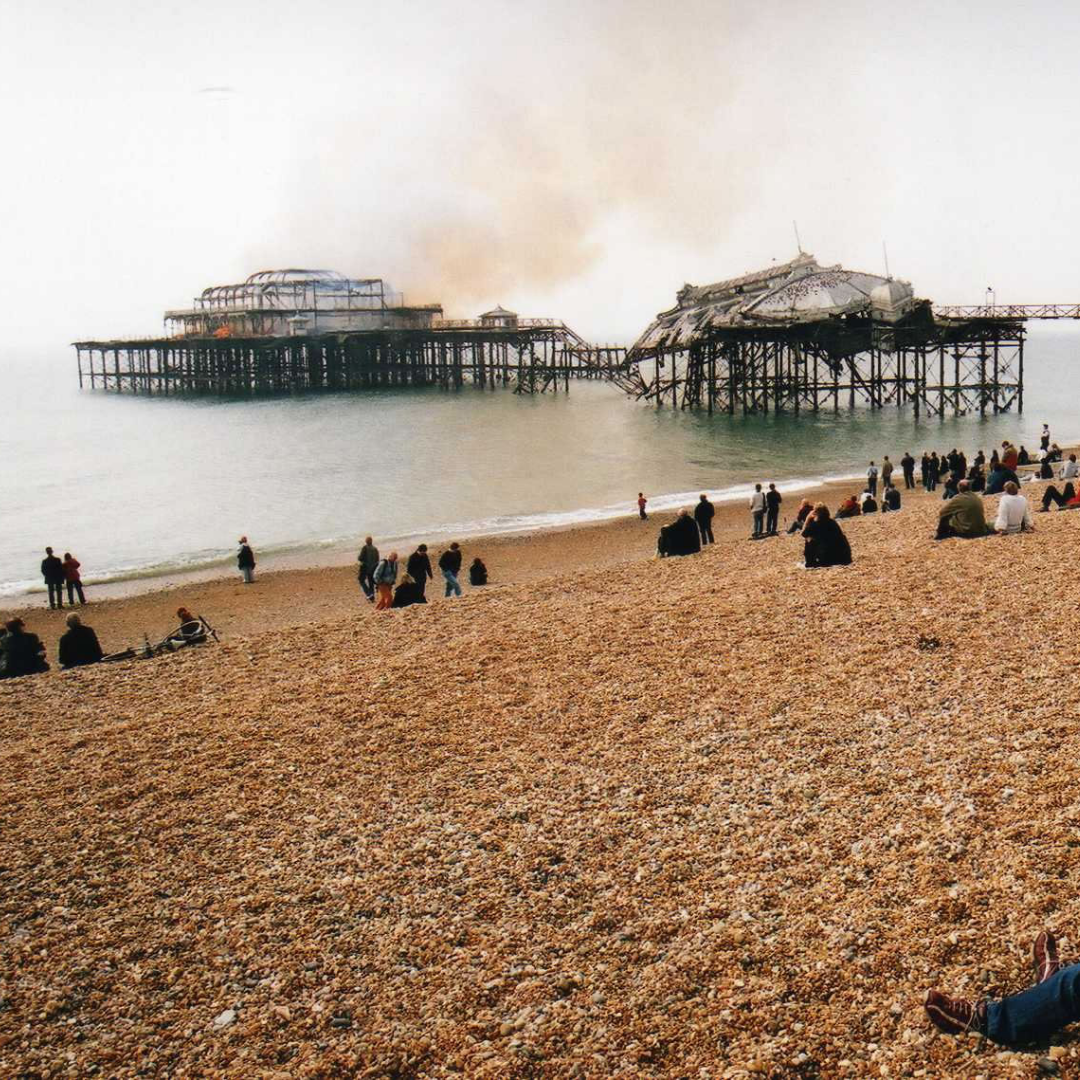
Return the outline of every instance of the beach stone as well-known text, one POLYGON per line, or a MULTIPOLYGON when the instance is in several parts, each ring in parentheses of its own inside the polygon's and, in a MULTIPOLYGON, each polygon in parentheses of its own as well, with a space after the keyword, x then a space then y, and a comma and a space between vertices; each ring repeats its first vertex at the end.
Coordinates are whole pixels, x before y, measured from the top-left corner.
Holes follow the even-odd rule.
POLYGON ((216 1028, 223 1028, 232 1024, 237 1018, 237 1012, 233 1009, 229 1008, 218 1014, 214 1019, 213 1023, 216 1028))

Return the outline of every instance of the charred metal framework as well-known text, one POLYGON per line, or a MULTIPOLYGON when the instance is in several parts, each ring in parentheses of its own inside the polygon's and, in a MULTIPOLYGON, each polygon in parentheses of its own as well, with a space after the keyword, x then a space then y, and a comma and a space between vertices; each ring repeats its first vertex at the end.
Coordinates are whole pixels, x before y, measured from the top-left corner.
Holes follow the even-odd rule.
POLYGON ((634 396, 656 404, 726 413, 810 412, 867 406, 872 409, 910 405, 916 416, 932 416, 998 413, 1023 408, 1024 323, 1020 318, 983 317, 959 319, 918 318, 906 324, 879 324, 869 320, 843 320, 842 325, 814 323, 785 327, 718 328, 707 332, 686 346, 653 349, 650 356, 636 355, 634 396))
POLYGON ((190 308, 169 310, 165 314, 166 336, 194 336, 227 335, 240 337, 274 335, 281 336, 336 331, 427 328, 443 312, 440 305, 405 306, 402 294, 394 292, 382 279, 351 279, 332 270, 287 269, 254 272, 243 283, 206 287, 190 308))
POLYGON ((911 406, 916 416, 987 414, 1023 409, 1025 322, 1030 319, 1080 319, 1080 305, 993 305, 978 307, 933 307, 929 301, 916 298, 909 283, 836 266, 824 267, 802 251, 792 261, 705 286, 686 285, 678 292, 675 306, 658 315, 627 354, 636 397, 660 405, 728 413, 809 412, 866 406, 872 409, 911 406))
POLYGON ((196 337, 76 342, 80 387, 135 394, 240 396, 418 386, 459 387, 469 384, 488 389, 507 387, 528 394, 568 388, 570 378, 610 378, 629 392, 633 385, 626 374, 615 369, 625 361, 625 348, 588 345, 561 321, 544 319, 517 319, 510 325, 489 320, 434 321, 430 329, 370 331, 284 337, 196 337))

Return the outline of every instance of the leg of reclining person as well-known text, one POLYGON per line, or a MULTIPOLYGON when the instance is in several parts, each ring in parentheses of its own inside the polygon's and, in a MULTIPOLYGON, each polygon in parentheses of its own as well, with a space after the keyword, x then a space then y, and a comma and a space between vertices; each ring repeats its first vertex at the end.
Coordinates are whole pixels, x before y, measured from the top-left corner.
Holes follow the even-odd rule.
POLYGON ((997 1002, 988 1002, 986 1010, 987 1038, 1002 1045, 1020 1045, 1045 1039, 1067 1025, 1080 1019, 1080 963, 1063 968, 1043 982, 1021 993, 1007 997, 997 1002))

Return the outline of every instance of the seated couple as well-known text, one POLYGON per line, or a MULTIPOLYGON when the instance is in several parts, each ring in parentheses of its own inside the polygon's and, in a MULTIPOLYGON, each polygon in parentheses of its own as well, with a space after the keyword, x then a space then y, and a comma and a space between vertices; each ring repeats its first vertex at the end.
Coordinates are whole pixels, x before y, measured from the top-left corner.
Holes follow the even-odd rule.
POLYGON ((988 525, 985 515, 985 507, 981 497, 970 490, 969 482, 965 480, 959 483, 958 494, 948 501, 940 510, 936 540, 952 537, 975 538, 998 534, 1013 534, 1033 529, 1027 500, 1018 493, 1018 485, 1012 481, 1007 482, 999 503, 998 514, 993 526, 988 525))

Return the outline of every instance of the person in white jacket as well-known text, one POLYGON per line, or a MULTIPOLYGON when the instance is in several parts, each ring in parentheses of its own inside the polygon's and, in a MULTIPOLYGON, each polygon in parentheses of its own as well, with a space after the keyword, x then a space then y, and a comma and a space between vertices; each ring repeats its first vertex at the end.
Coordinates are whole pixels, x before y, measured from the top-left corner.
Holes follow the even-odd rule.
POLYGON ((1059 473, 1059 479, 1073 479, 1080 478, 1080 465, 1077 464, 1077 459, 1075 454, 1070 454, 1059 473))
POLYGON ((1000 534, 1016 534, 1022 531, 1033 532, 1033 527, 1029 505, 1026 498, 1018 494, 1019 489, 1016 483, 1010 481, 1006 483, 1004 492, 1000 498, 997 516, 994 526, 995 531, 1000 534))
POLYGON ((766 502, 761 483, 757 483, 750 500, 750 508, 753 520, 753 538, 757 539, 763 537, 763 526, 766 507, 766 502))

